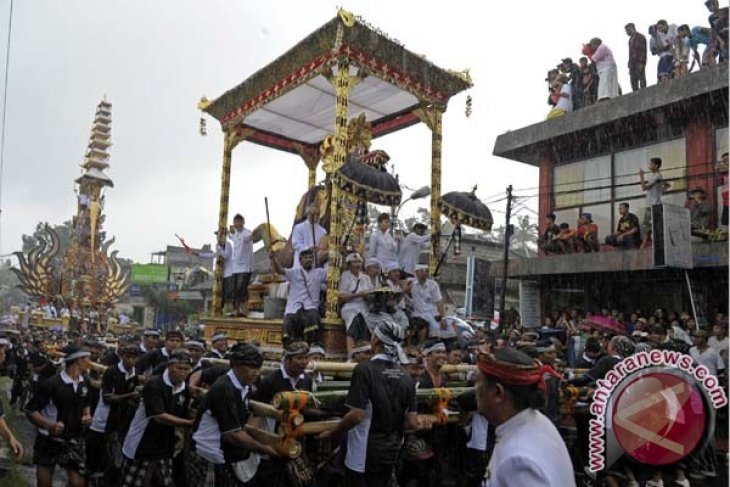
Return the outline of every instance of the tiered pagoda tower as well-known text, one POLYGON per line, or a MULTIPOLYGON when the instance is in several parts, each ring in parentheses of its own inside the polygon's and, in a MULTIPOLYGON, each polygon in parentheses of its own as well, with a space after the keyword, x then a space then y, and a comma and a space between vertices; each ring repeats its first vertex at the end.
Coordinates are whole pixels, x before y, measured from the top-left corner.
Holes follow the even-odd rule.
POLYGON ((21 281, 20 288, 33 297, 49 299, 61 298, 77 317, 89 317, 102 319, 107 311, 127 289, 126 276, 116 258, 117 251, 106 254, 114 239, 107 240, 103 230, 105 189, 113 186, 113 181, 105 172, 109 167, 111 140, 112 104, 104 99, 98 104, 80 177, 76 179, 77 209, 72 221, 73 229, 69 246, 64 257, 62 269, 54 269, 51 264, 54 255, 61 251, 57 235, 50 227, 46 227, 46 240, 26 255, 16 251, 20 269, 16 271, 21 281))

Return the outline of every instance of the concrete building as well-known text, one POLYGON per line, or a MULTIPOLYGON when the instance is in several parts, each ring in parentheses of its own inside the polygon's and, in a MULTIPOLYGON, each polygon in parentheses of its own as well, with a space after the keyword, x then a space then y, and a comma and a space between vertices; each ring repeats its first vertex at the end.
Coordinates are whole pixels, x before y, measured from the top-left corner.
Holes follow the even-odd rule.
MULTIPOLYGON (((663 203, 684 206, 689 189, 699 187, 705 190, 711 208, 710 228, 717 226, 721 215, 720 176, 715 169, 715 163, 728 148, 728 64, 716 68, 703 70, 678 79, 596 104, 564 116, 508 132, 498 137, 493 151, 495 155, 539 167, 540 233, 544 231, 544 215, 554 213, 558 224, 565 221, 574 229, 580 213, 589 211, 599 228, 599 242, 616 229, 619 203, 628 201, 631 212, 643 219, 646 195, 639 185, 639 168, 648 168, 649 157, 662 157, 661 173, 671 185, 662 198, 663 203)), ((544 255, 529 259, 511 259, 508 276, 538 282, 540 290, 540 308, 543 316, 562 308, 576 306, 590 311, 605 306, 625 312, 640 309, 645 312, 659 305, 673 310, 692 309, 688 285, 691 281, 698 316, 728 310, 728 242, 694 241, 692 245, 693 268, 686 273, 681 269, 653 267, 652 248, 621 251, 603 245, 598 254, 544 255)))

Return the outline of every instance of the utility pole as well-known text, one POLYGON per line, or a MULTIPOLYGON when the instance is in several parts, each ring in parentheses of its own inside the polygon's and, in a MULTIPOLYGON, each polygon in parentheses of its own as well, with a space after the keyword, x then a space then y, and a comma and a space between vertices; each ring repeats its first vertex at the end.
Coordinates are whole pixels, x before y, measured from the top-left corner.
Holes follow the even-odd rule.
POLYGON ((504 251, 503 258, 503 276, 500 299, 499 314, 499 332, 501 333, 504 327, 505 319, 505 301, 508 273, 509 255, 510 241, 513 231, 512 226, 510 222, 512 205, 512 185, 509 185, 506 190, 507 194, 506 220, 505 231, 504 251))

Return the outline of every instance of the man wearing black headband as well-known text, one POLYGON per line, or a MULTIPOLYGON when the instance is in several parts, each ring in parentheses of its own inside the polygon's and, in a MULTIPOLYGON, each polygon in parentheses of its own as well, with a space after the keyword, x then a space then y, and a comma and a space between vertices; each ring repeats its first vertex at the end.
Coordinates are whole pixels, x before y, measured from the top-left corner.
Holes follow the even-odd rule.
POLYGON ((42 487, 51 487, 55 466, 58 465, 66 469, 70 487, 85 486, 86 462, 86 455, 84 439, 84 430, 91 422, 88 381, 84 377, 84 373, 88 371, 90 354, 86 349, 74 346, 68 346, 63 350, 65 354, 65 370, 40 384, 36 392, 26 408, 28 419, 39 429, 34 447, 33 462, 37 467, 37 486, 42 487))
MULTIPOLYGON (((311 378, 304 373, 309 361, 309 345, 304 342, 294 342, 287 345, 284 351, 284 358, 280 368, 270 373, 260 381, 254 399, 260 402, 271 403, 276 393, 287 392, 298 390, 305 391, 312 391, 314 386, 311 378)), ((265 479, 267 486, 275 487, 279 486, 284 487, 290 485, 285 473, 285 461, 278 458, 262 459, 256 479, 265 479)), ((263 426, 270 431, 274 431, 277 425, 275 420, 265 417, 263 426)))
POLYGON ((159 485, 168 486, 173 485, 173 457, 176 438, 175 427, 192 427, 192 420, 188 419, 190 395, 185 381, 191 371, 192 361, 188 353, 183 351, 177 351, 170 354, 165 371, 160 375, 153 376, 145 383, 142 393, 142 398, 129 428, 123 447, 124 462, 122 487, 135 487, 143 485, 159 485), (152 479, 151 484, 147 482, 148 477, 152 479))
POLYGON ((320 440, 348 432, 348 445, 345 463, 347 473, 348 485, 362 487, 390 485, 403 440, 405 429, 416 429, 416 400, 415 383, 401 365, 408 363, 408 359, 400 344, 402 340, 398 327, 391 323, 384 323, 373 331, 371 345, 374 356, 369 362, 358 364, 353 371, 352 379, 345 405, 350 408, 335 430, 320 434, 320 440))
MULTIPOLYGON (((195 453, 206 462, 189 461, 187 466, 213 464, 215 475, 215 485, 219 487, 244 485, 250 481, 255 470, 253 465, 249 469, 242 468, 247 460, 255 465, 258 457, 251 457, 251 453, 255 451, 274 456, 278 455, 274 449, 255 440, 243 429, 251 413, 247 403, 252 385, 258 378, 264 356, 253 346, 245 345, 229 355, 231 368, 225 375, 218 378, 206 394, 201 404, 194 429, 193 437, 195 453), (237 467, 238 462, 245 462, 237 467)), ((205 479, 206 468, 186 468, 189 485, 201 484, 205 479)))

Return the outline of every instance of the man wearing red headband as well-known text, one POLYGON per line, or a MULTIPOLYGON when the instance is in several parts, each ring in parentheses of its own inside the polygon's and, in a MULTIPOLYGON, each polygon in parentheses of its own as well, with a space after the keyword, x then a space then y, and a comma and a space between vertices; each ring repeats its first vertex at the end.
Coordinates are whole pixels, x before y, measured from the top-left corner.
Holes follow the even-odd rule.
POLYGON ((488 422, 496 426, 496 445, 485 476, 485 487, 517 486, 568 487, 575 486, 572 464, 566 446, 554 425, 538 409, 545 405, 545 389, 544 374, 547 369, 538 365, 524 353, 510 348, 495 351, 494 355, 481 355, 479 361, 479 371, 476 384, 478 409, 488 422))

